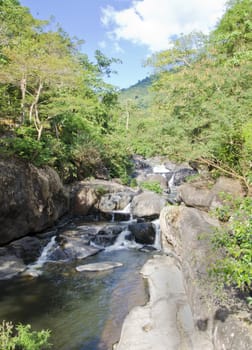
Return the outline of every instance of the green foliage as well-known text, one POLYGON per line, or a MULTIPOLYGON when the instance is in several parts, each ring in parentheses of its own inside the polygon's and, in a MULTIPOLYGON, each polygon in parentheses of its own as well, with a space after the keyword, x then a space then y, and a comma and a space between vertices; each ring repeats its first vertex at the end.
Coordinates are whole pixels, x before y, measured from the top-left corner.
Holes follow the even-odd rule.
POLYGON ((142 182, 140 185, 140 187, 146 190, 152 191, 158 194, 162 194, 163 190, 162 189, 159 182, 155 181, 145 181, 147 182, 142 182))
MULTIPOLYGON (((146 62, 153 66, 156 71, 156 77, 152 83, 152 100, 146 108, 142 108, 138 105, 130 111, 129 129, 125 136, 126 147, 132 151, 146 156, 164 155, 175 161, 184 161, 205 159, 211 161, 211 166, 217 165, 219 173, 223 171, 244 180, 247 188, 252 179, 251 168, 251 141, 252 137, 251 114, 251 106, 252 94, 250 53, 251 49, 251 36, 248 31, 251 19, 251 7, 248 0, 232 2, 216 29, 211 35, 209 40, 199 32, 177 38, 170 49, 155 54, 146 62), (231 35, 236 36, 235 31, 239 31, 238 39, 232 42, 231 35), (233 64, 239 58, 240 64, 233 64)), ((125 124, 125 120, 121 119, 121 125, 125 124)))
POLYGON ((1 150, 3 154, 21 157, 39 166, 50 165, 56 168, 64 181, 68 182, 76 179, 80 180, 87 176, 107 173, 126 177, 127 157, 120 147, 115 151, 105 144, 107 135, 113 130, 116 118, 117 100, 118 93, 114 87, 104 82, 102 77, 113 73, 111 65, 120 61, 114 58, 107 58, 104 54, 97 50, 95 54, 96 62, 92 63, 85 54, 81 53, 79 49, 80 41, 69 37, 62 29, 48 31, 46 26, 49 22, 37 20, 32 16, 27 8, 21 6, 18 1, 0 1, 0 17, 1 23, 0 40, 0 130, 3 137, 0 142, 1 150))
POLYGON ((49 349, 51 346, 48 341, 50 334, 49 330, 36 331, 32 331, 30 325, 24 325, 20 324, 15 327, 11 322, 6 322, 4 320, 0 326, 0 350, 42 350, 49 349))
POLYGON ((234 285, 243 290, 251 290, 252 284, 252 197, 247 197, 245 198, 233 200, 229 205, 226 205, 218 211, 218 217, 224 221, 228 221, 227 226, 218 231, 213 239, 213 243, 216 249, 221 250, 223 255, 222 258, 218 259, 213 267, 212 272, 213 273, 221 276, 228 285, 234 285))

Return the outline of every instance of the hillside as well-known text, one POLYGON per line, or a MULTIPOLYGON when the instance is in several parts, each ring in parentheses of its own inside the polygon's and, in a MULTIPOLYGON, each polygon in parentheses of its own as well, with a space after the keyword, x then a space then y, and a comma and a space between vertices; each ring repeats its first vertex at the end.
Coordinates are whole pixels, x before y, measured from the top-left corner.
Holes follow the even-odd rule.
POLYGON ((129 87, 130 88, 123 89, 120 91, 119 100, 121 103, 125 103, 125 101, 131 101, 131 103, 134 103, 137 107, 145 109, 149 107, 151 105, 154 95, 153 91, 149 91, 156 76, 152 75, 140 80, 135 84, 129 87))

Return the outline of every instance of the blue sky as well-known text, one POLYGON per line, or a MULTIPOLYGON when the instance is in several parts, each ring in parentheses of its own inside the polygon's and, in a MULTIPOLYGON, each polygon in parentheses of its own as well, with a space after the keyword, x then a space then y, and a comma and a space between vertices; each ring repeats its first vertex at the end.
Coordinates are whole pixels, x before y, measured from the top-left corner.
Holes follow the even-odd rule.
POLYGON ((55 21, 70 35, 85 40, 82 50, 93 60, 94 50, 99 49, 107 56, 121 59, 123 63, 112 67, 119 72, 107 81, 121 88, 127 87, 134 84, 151 73, 151 68, 143 68, 143 62, 151 53, 168 48, 170 39, 173 36, 182 33, 186 34, 194 30, 201 31, 208 33, 221 17, 224 11, 226 0, 101 0, 20 0, 21 5, 28 7, 35 18, 48 19, 53 16, 55 21))

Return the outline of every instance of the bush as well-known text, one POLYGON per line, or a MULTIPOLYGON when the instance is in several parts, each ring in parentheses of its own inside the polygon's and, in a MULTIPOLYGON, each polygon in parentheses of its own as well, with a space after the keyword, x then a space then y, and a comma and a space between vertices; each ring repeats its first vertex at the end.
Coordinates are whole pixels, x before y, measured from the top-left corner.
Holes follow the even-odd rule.
POLYGON ((24 325, 20 324, 15 327, 11 322, 3 321, 0 325, 0 350, 45 350, 50 348, 52 346, 48 342, 50 335, 50 331, 48 330, 36 331, 32 331, 30 324, 24 325))
POLYGON ((229 216, 229 220, 226 227, 218 231, 214 237, 213 242, 214 246, 223 253, 223 257, 217 260, 213 267, 212 272, 222 277, 227 285, 233 285, 244 291, 250 291, 252 286, 252 198, 250 197, 235 200, 230 204, 226 205, 221 212, 219 210, 217 214, 221 215, 220 219, 223 219, 223 213, 226 220, 229 216))
POLYGON ((161 194, 163 191, 161 187, 159 182, 155 181, 151 181, 147 182, 142 182, 140 185, 140 187, 147 190, 152 191, 158 194, 161 194))

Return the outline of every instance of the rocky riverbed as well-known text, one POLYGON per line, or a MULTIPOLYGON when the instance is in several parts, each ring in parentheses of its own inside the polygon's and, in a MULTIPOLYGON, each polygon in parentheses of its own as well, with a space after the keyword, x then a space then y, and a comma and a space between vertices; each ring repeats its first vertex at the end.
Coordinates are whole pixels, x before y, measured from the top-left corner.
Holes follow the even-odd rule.
MULTIPOLYGON (((67 187, 62 185, 56 173, 50 168, 41 169, 16 161, 0 162, 1 218, 0 279, 9 279, 22 273, 36 278, 41 274, 29 266, 34 262, 44 263, 43 250, 46 245, 52 261, 80 261, 76 267, 77 271, 87 268, 83 260, 104 250, 110 252, 112 247, 130 247, 133 241, 140 248, 145 250, 158 249, 159 253, 154 255, 145 265, 142 270, 142 275, 148 281, 150 298, 145 306, 134 308, 125 319, 120 339, 114 347, 118 350, 171 350, 175 349, 244 350, 252 348, 251 310, 242 304, 238 307, 233 306, 239 302, 238 298, 228 301, 216 294, 214 281, 209 279, 208 269, 215 257, 211 249, 210 239, 219 222, 211 216, 211 210, 222 205, 220 193, 225 192, 235 197, 244 195, 242 187, 238 181, 222 177, 216 181, 210 180, 205 170, 201 171, 200 179, 185 184, 186 176, 198 174, 196 170, 186 165, 178 166, 160 158, 147 160, 136 156, 134 177, 138 187, 133 189, 113 181, 95 180, 79 182, 67 187), (159 194, 141 189, 141 183, 157 183, 163 191, 159 194), (157 243, 157 228, 154 220, 160 220, 161 242, 157 243), (87 222, 91 220, 93 225, 76 224, 77 220, 87 222), (97 220, 107 221, 103 226, 97 225, 97 220), (130 219, 134 221, 127 225, 121 222, 130 219)), ((115 261, 110 267, 105 263, 101 268, 121 267, 120 261, 115 261)))

